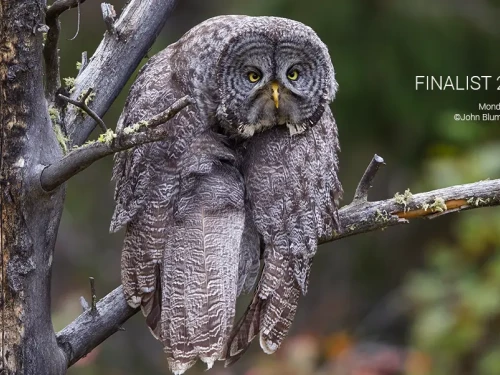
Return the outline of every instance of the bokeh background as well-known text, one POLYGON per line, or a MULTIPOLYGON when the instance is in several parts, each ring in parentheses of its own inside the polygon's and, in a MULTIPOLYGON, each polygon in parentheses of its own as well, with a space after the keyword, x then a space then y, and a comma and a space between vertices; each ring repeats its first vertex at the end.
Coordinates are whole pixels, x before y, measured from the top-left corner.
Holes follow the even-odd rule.
MULTIPOLYGON (((345 190, 344 204, 349 203, 357 183, 374 153, 383 156, 387 163, 376 179, 369 199, 384 199, 410 188, 413 193, 500 176, 500 122, 455 122, 454 113, 478 113, 479 102, 500 103, 500 93, 495 86, 486 91, 415 91, 415 75, 449 75, 453 76, 500 75, 500 2, 483 0, 253 0, 182 0, 150 52, 150 56, 176 40, 191 27, 210 17, 223 14, 274 15, 296 19, 313 27, 329 47, 341 89, 332 107, 339 126, 342 147, 340 176, 345 190)), ((308 295, 302 298, 292 331, 280 350, 273 356, 264 355, 256 343, 238 364, 227 370, 219 363, 208 374, 285 375, 382 375, 397 374, 426 375, 499 375, 500 368, 500 208, 486 208, 448 216, 431 221, 415 221, 409 225, 357 236, 321 246, 315 259, 308 295)), ((99 298, 113 289, 120 283, 120 254, 123 233, 110 236, 108 228, 113 208, 113 185, 110 181, 112 161, 110 157, 97 163, 71 180, 68 185, 66 206, 58 238, 53 275, 53 319, 56 329, 62 328, 81 313, 80 296, 89 297, 88 276, 94 276, 99 298)), ((154 341, 139 313, 125 324, 125 330, 114 335, 69 370, 70 375, 98 375, 167 374, 168 368, 159 343, 154 341)), ((88 1, 82 6, 80 31, 75 40, 69 41, 77 29, 77 10, 64 13, 62 21, 61 56, 63 77, 75 76, 82 51, 94 52, 105 30, 98 2, 88 1)), ((109 127, 116 123, 128 90, 127 86, 104 118, 109 127)), ((239 303, 240 314, 250 299, 246 295, 239 303)), ((201 374, 205 369, 199 364, 188 374, 201 374)), ((126 1, 111 0, 118 12, 126 1)))

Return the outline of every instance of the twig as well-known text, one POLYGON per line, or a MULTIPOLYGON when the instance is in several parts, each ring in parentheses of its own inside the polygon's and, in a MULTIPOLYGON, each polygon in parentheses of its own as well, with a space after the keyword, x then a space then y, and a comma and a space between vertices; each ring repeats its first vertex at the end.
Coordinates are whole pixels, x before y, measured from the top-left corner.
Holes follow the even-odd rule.
POLYGON ((72 41, 78 36, 80 28, 81 18, 81 14, 80 3, 82 3, 78 0, 77 1, 77 29, 74 36, 68 40, 72 41))
POLYGON ((116 33, 116 29, 114 25, 116 14, 114 7, 111 4, 107 3, 102 3, 101 5, 101 9, 103 17, 103 19, 106 25, 107 29, 110 34, 114 34, 116 33))
POLYGON ((87 51, 83 51, 85 52, 82 52, 82 57, 81 59, 79 71, 77 77, 79 76, 86 67, 88 64, 88 60, 87 51))
POLYGON ((97 141, 80 147, 72 151, 57 162, 44 168, 40 176, 40 183, 42 188, 46 191, 51 191, 82 170, 86 168, 96 161, 108 155, 131 148, 132 147, 147 143, 154 142, 164 139, 169 135, 169 125, 157 126, 168 121, 186 106, 192 103, 192 99, 188 95, 177 101, 167 109, 149 120, 142 121, 127 128, 134 130, 127 132, 126 130, 118 134, 118 135, 109 131, 105 135, 103 141, 97 141), (147 129, 144 131, 139 131, 143 129, 147 129))
POLYGON ((372 182, 376 174, 381 166, 385 164, 384 159, 376 154, 375 154, 369 165, 366 170, 361 179, 358 185, 354 195, 353 204, 357 204, 362 202, 366 202, 368 198, 368 192, 371 187, 372 182))
MULTIPOLYGON (((105 33, 104 37, 86 68, 79 76, 71 96, 75 100, 82 92, 91 86, 99 94, 93 102, 92 107, 96 114, 102 118, 133 73, 146 53, 150 48, 171 13, 177 1, 173 0, 154 1, 130 0, 114 24, 117 34, 124 37, 119 38, 109 33, 105 33), (113 72, 112 77, 109 72, 113 72)), ((72 145, 83 145, 97 124, 93 118, 79 116, 76 108, 68 108, 65 118, 65 124, 72 145)))
POLYGON ((97 298, 95 288, 95 281, 93 277, 89 277, 91 293, 91 313, 95 316, 98 312, 96 305, 97 301, 97 298))
MULTIPOLYGON (((374 202, 359 202, 359 204, 350 204, 339 210, 340 222, 343 229, 340 233, 333 233, 330 237, 321 239, 321 243, 331 242, 349 236, 384 229, 389 226, 408 223, 408 219, 433 216, 438 212, 445 212, 449 210, 456 212, 463 210, 500 205, 500 179, 496 179, 440 189, 410 196, 404 206, 395 198, 374 202)), ((87 353, 113 333, 117 331, 121 325, 138 311, 130 308, 125 302, 122 287, 118 287, 98 303, 100 313, 99 320, 94 322, 83 314, 57 335, 59 341, 74 349, 68 355, 70 365, 87 353)), ((363 176, 362 180, 367 182, 359 185, 368 186, 375 173, 375 167, 369 167, 371 178, 363 176)), ((63 351, 66 345, 62 345, 63 351)))
POLYGON ((85 2, 85 0, 57 0, 47 9, 45 17, 45 23, 49 28, 47 35, 43 52, 45 63, 46 82, 45 93, 46 98, 50 103, 54 102, 57 90, 61 87, 60 72, 60 65, 58 49, 58 42, 60 30, 59 16, 65 11, 75 7, 79 4, 85 2))
POLYGON ((81 100, 74 100, 61 94, 58 94, 58 97, 71 104, 81 109, 97 122, 97 123, 103 132, 107 132, 107 128, 104 122, 93 110, 89 108, 86 102, 93 90, 92 88, 89 88, 83 95, 81 100))

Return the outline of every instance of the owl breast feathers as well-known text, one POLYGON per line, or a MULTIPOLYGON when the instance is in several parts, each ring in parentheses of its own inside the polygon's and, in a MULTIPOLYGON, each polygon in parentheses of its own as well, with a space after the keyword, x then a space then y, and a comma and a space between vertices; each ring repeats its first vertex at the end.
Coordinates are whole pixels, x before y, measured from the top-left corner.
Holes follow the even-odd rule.
POLYGON ((190 95, 195 102, 162 126, 169 128, 169 136, 162 141, 143 145, 116 155, 114 169, 116 207, 110 227, 112 232, 126 228, 122 257, 122 281, 127 302, 132 307, 141 307, 151 332, 163 344, 171 370, 180 375, 199 359, 211 367, 216 360, 225 359, 228 365, 238 359, 257 335, 266 354, 277 350, 291 325, 300 295, 306 292, 309 272, 319 239, 338 227, 337 208, 342 191, 338 176, 338 141, 336 125, 328 105, 333 99, 337 88, 332 64, 326 47, 310 28, 296 21, 272 17, 224 16, 205 21, 192 29, 178 41, 150 59, 132 86, 117 128, 118 134, 130 125, 152 117, 185 95, 190 95), (264 264, 252 301, 243 317, 233 328, 236 299, 241 292, 252 290, 259 273, 261 257, 264 264))

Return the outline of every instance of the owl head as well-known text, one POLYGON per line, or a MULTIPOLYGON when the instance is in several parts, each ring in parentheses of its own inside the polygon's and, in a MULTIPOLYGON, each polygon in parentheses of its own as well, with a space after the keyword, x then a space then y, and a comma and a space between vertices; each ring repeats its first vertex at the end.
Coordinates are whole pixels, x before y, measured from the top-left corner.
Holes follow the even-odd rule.
POLYGON ((227 132, 243 137, 250 137, 256 132, 275 126, 288 126, 291 134, 299 133, 316 124, 321 117, 325 108, 333 99, 337 89, 333 66, 327 48, 312 29, 299 22, 275 17, 251 17, 247 27, 243 26, 239 32, 228 41, 217 62, 217 81, 220 98, 217 114, 218 119, 227 132))

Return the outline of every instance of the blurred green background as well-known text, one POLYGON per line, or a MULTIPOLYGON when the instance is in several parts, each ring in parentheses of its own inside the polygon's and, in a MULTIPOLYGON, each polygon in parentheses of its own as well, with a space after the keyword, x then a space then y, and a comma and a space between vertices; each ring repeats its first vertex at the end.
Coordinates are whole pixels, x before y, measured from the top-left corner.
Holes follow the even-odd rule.
MULTIPOLYGON (((272 15, 292 18, 310 25, 329 46, 340 88, 332 108, 338 123, 342 148, 340 173, 345 192, 344 204, 349 203, 357 183, 374 153, 383 156, 387 164, 378 175, 370 195, 371 200, 388 198, 408 188, 416 192, 500 176, 500 122, 455 122, 454 113, 479 113, 478 103, 500 103, 500 92, 495 87, 477 91, 415 91, 415 75, 449 75, 453 76, 500 75, 500 1, 475 0, 307 0, 182 0, 150 52, 150 56, 174 41, 193 26, 209 17, 224 14, 272 15)), ((361 235, 321 246, 315 260, 308 295, 302 299, 291 333, 280 350, 273 356, 264 355, 255 343, 241 361, 227 370, 219 363, 208 374, 285 375, 329 374, 336 375, 382 375, 397 374, 426 375, 499 375, 500 368, 500 208, 486 208, 377 232, 361 235)), ((110 180, 112 161, 110 156, 73 178, 68 185, 66 206, 58 238, 53 275, 53 322, 58 331, 81 313, 79 295, 89 297, 88 276, 95 277, 99 298, 113 289, 120 283, 120 253, 123 233, 110 236, 108 228, 114 205, 110 180)), ((117 333, 69 370, 70 375, 98 375, 167 374, 168 368, 159 343, 153 339, 139 314, 125 324, 126 331, 117 333)), ((64 13, 62 20, 61 56, 63 77, 76 76, 75 66, 83 51, 94 52, 105 30, 98 2, 89 1, 82 5, 80 32, 74 41, 69 41, 77 29, 77 10, 64 13)), ((128 91, 127 86, 104 119, 110 127, 116 123, 128 91)), ((187 374, 201 374, 205 369, 199 364, 187 374)), ((239 311, 243 311, 250 298, 246 296, 240 300, 239 311)), ((119 12, 126 1, 110 1, 119 12)))

